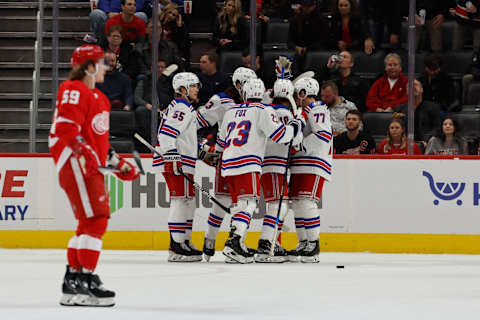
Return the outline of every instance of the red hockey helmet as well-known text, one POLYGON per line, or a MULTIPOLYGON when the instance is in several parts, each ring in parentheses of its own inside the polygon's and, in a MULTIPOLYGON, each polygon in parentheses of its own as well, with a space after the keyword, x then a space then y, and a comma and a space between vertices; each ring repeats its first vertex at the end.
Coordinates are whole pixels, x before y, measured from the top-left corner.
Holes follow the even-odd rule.
POLYGON ((93 44, 85 44, 81 46, 76 48, 73 53, 71 59, 72 67, 78 66, 83 64, 89 60, 91 60, 95 62, 99 59, 103 59, 105 55, 103 50, 98 46, 93 44))

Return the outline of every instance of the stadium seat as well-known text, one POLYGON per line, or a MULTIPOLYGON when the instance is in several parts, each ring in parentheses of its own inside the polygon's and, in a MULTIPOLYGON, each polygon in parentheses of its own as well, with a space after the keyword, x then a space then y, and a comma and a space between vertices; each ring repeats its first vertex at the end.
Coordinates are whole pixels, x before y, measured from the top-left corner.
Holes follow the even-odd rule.
POLYGON ((443 24, 442 28, 443 28, 442 32, 443 40, 443 49, 444 51, 448 51, 452 49, 453 30, 454 30, 455 25, 455 21, 453 20, 446 20, 443 24))
POLYGON ((112 110, 110 113, 110 142, 112 146, 117 152, 122 153, 128 153, 132 152, 133 148, 133 141, 132 139, 135 128, 135 116, 133 111, 117 110, 112 110))
POLYGON ((476 140, 480 135, 480 113, 476 112, 461 112, 452 114, 452 116, 458 123, 461 129, 460 133, 470 142, 476 140))
MULTIPOLYGON (((263 43, 262 34, 262 26, 261 22, 256 22, 256 41, 257 45, 261 45, 263 43)), ((245 23, 247 35, 247 40, 249 44, 250 34, 250 20, 244 19, 245 23)))
POLYGON ((242 60, 242 53, 239 51, 225 51, 220 54, 219 70, 224 72, 228 74, 232 74, 236 68, 243 65, 242 60))
POLYGON ((355 51, 351 52, 354 58, 354 64, 353 71, 358 75, 362 77, 371 79, 375 78, 378 74, 383 73, 385 69, 384 64, 385 52, 381 50, 377 50, 374 54, 370 55, 366 55, 363 51, 355 51))
POLYGON ((295 51, 289 50, 269 50, 264 52, 263 65, 265 87, 272 87, 274 82, 276 78, 275 71, 275 61, 279 55, 286 55, 293 58, 295 55, 295 51))
POLYGON ((466 94, 464 104, 469 105, 479 105, 480 101, 480 83, 479 81, 475 81, 470 83, 466 91, 466 94))
POLYGON ((380 141, 387 136, 388 126, 392 118, 392 113, 383 113, 371 112, 367 112, 363 114, 364 131, 368 132, 375 140, 376 142, 380 141))
POLYGON ((444 65, 443 70, 453 78, 456 79, 461 79, 467 70, 472 61, 472 54, 473 54, 472 50, 460 50, 456 51, 451 51, 444 55, 444 65))
POLYGON ((286 48, 288 41, 289 28, 290 24, 287 22, 270 22, 266 24, 265 40, 263 44, 264 49, 282 49, 286 48))

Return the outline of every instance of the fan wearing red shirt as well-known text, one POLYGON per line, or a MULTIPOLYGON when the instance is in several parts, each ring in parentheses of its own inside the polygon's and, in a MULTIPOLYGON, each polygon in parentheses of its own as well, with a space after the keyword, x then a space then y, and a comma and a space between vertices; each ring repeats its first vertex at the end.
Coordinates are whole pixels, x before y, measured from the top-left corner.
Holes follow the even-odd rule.
POLYGON ((366 105, 369 112, 393 112, 393 108, 401 104, 407 103, 408 99, 406 87, 408 82, 408 78, 402 74, 401 59, 399 55, 394 53, 390 53, 384 58, 385 66, 385 74, 372 85, 368 93, 366 100, 366 105))
POLYGON ((99 170, 100 166, 108 165, 115 168, 117 177, 123 180, 135 180, 139 175, 135 167, 121 158, 109 146, 109 119, 110 105, 107 97, 95 87, 95 83, 103 82, 106 68, 103 62, 104 51, 96 45, 87 44, 75 49, 72 58, 72 70, 67 81, 62 82, 58 90, 56 108, 49 136, 49 147, 58 173, 60 186, 66 194, 78 223, 76 233, 68 242, 67 257, 68 263, 62 287, 63 294, 60 304, 67 306, 113 306, 115 293, 104 288, 98 275, 93 274, 97 264, 102 245, 102 238, 106 230, 110 213, 108 194, 105 187, 104 176, 99 170))
MULTIPOLYGON (((407 144, 408 140, 406 134, 406 130, 405 125, 403 120, 398 118, 393 118, 390 122, 388 129, 387 137, 380 142, 377 148, 377 154, 403 155, 407 155, 407 144)), ((422 154, 421 150, 415 142, 413 145, 413 154, 422 154)))
POLYGON ((129 43, 134 43, 141 42, 145 39, 146 31, 146 26, 144 21, 136 16, 135 17, 136 5, 136 0, 122 0, 121 3, 122 12, 108 19, 105 25, 105 34, 108 34, 110 27, 114 25, 120 25, 122 28, 124 37, 123 41, 129 43))

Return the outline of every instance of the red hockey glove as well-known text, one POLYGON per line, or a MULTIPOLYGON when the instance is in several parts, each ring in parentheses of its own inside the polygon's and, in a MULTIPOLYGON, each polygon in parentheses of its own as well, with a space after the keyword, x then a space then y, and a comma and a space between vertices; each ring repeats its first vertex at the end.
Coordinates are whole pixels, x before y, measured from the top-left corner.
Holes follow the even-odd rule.
POLYGON ((180 175, 179 171, 178 169, 182 167, 181 161, 181 157, 176 150, 171 150, 166 152, 162 157, 164 161, 164 169, 166 173, 168 173, 176 175, 180 175))
POLYGON ((98 172, 99 162, 98 158, 91 146, 85 143, 85 140, 80 136, 76 136, 69 144, 73 152, 73 155, 77 158, 84 175, 87 177, 94 175, 98 172))
POLYGON ((116 167, 121 171, 119 172, 115 172, 115 175, 120 179, 126 181, 131 181, 136 180, 139 176, 140 175, 136 167, 132 164, 128 162, 121 158, 119 163, 116 167))

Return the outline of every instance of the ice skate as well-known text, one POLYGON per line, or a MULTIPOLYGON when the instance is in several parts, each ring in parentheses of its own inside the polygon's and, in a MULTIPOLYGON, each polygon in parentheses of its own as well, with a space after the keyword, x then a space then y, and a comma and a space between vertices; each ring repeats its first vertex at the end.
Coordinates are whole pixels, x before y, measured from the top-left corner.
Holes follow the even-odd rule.
POLYGON ((233 234, 236 229, 235 227, 232 227, 228 238, 225 244, 225 249, 224 247, 223 253, 226 257, 236 261, 243 264, 250 263, 254 262, 253 254, 248 251, 246 247, 242 246, 243 243, 241 235, 233 234))
POLYGON ((308 241, 306 240, 302 240, 304 241, 299 241, 296 248, 292 250, 287 250, 287 254, 290 262, 299 262, 299 258, 304 249, 307 247, 308 241))
POLYGON ((305 249, 301 252, 300 257, 300 261, 303 263, 318 263, 319 261, 319 254, 320 250, 319 245, 319 241, 317 240, 315 241, 309 241, 305 249))
POLYGON ((78 274, 79 273, 75 273, 71 272, 70 268, 67 264, 66 269, 66 271, 62 285, 62 297, 60 301, 60 305, 67 306, 75 306, 74 296, 75 297, 77 293, 77 286, 76 281, 75 281, 78 274))
POLYGON ((215 253, 215 240, 205 238, 204 242, 203 251, 203 256, 205 260, 205 261, 209 262, 212 256, 213 257, 215 253))
POLYGON ((260 263, 281 263, 289 261, 287 251, 281 247, 277 242, 274 250, 274 256, 270 256, 271 244, 269 240, 264 239, 260 239, 259 242, 258 248, 255 255, 255 262, 260 263))
MULTIPOLYGON (((186 242, 181 242, 183 243, 175 242, 171 237, 170 242, 169 253, 168 262, 189 262, 198 261, 196 257, 194 257, 191 250, 186 244, 186 242)), ((200 257, 201 259, 201 254, 200 257)))
POLYGON ((198 250, 191 241, 192 240, 187 240, 186 239, 185 244, 190 250, 191 252, 190 259, 189 257, 190 262, 195 262, 202 261, 202 251, 198 250))
POLYGON ((115 292, 105 289, 99 277, 100 276, 90 273, 79 273, 76 279, 77 289, 77 293, 74 299, 76 305, 81 306, 108 307, 114 306, 115 304, 114 297, 115 299, 115 292))

